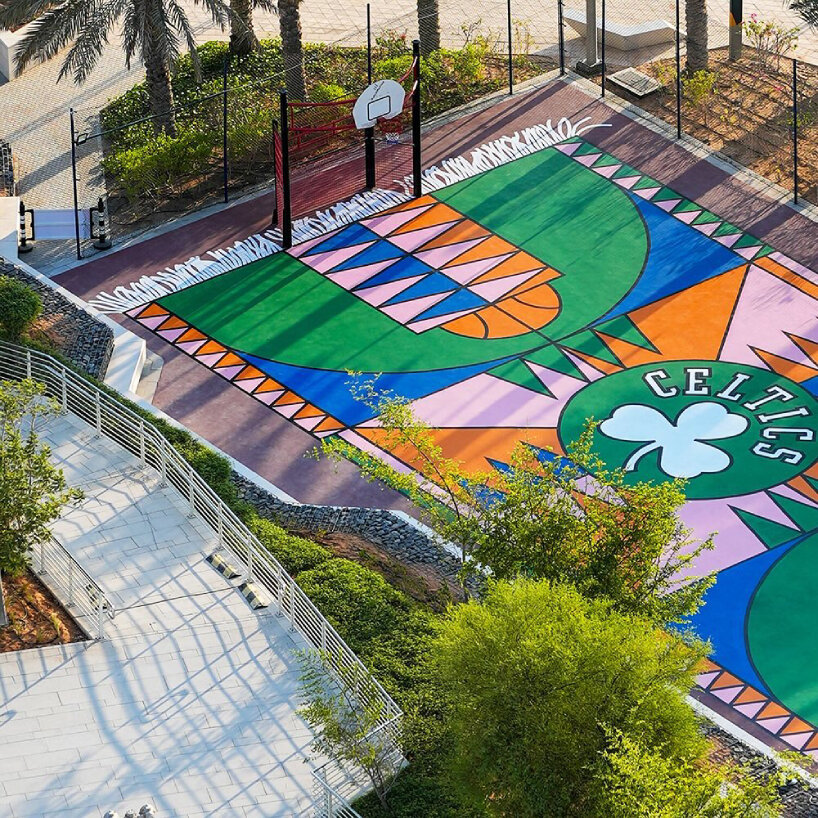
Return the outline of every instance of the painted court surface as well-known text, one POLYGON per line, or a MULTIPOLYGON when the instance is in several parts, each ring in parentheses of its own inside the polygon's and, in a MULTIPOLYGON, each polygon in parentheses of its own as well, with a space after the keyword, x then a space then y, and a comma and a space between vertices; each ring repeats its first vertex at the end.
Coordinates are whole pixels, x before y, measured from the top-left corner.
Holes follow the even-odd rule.
POLYGON ((610 466, 624 466, 634 480, 686 477, 688 500, 681 517, 700 539, 717 530, 716 545, 695 568, 720 574, 694 624, 713 645, 713 664, 698 678, 708 701, 768 741, 818 754, 818 662, 813 605, 818 586, 818 274, 733 223, 649 174, 610 137, 603 150, 594 132, 561 143, 130 311, 131 318, 202 368, 208 368, 269 413, 319 437, 336 433, 363 449, 378 451, 382 435, 370 410, 351 396, 352 381, 380 375, 377 386, 411 398, 415 412, 432 426, 443 451, 477 469, 504 467, 516 442, 527 441, 547 458, 563 452, 591 416, 600 422, 593 445, 610 466))

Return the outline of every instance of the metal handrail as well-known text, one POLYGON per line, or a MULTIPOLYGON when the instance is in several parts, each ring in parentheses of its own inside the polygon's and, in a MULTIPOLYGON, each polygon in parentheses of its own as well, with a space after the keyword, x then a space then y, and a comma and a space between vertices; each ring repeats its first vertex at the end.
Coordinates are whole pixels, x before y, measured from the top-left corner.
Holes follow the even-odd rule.
POLYGON ((397 744, 397 727, 402 711, 377 680, 373 679, 362 662, 273 555, 269 552, 202 478, 153 425, 116 399, 47 354, 0 341, 0 377, 10 379, 31 378, 44 384, 48 394, 57 400, 61 408, 76 415, 135 455, 143 466, 155 468, 160 474, 163 484, 168 484, 182 496, 192 512, 201 517, 217 536, 219 550, 225 552, 241 573, 244 581, 260 584, 269 593, 278 611, 309 644, 327 655, 333 672, 344 682, 355 684, 360 701, 366 706, 375 706, 379 712, 378 721, 397 744))
POLYGON ((106 594, 100 586, 64 546, 53 536, 41 542, 33 549, 32 569, 67 608, 72 609, 72 614, 85 617, 83 624, 90 635, 97 639, 105 639, 105 620, 114 618, 116 612, 106 594))

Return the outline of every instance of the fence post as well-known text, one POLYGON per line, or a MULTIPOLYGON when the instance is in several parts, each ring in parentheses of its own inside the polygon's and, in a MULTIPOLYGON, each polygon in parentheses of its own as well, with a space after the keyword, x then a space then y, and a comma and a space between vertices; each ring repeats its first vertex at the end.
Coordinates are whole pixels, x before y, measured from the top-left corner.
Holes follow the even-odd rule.
POLYGON ((140 419, 139 432, 139 455, 140 461, 143 467, 147 466, 146 461, 145 427, 144 420, 140 419))
MULTIPOLYGON (((371 190, 375 187, 376 179, 375 145, 374 136, 374 127, 365 128, 364 134, 365 156, 365 182, 367 190, 371 190)), ((367 37, 367 68, 368 86, 373 83, 372 71, 371 19, 371 11, 370 4, 367 2, 366 13, 367 37)))
POLYGON ((101 434, 102 429, 101 408, 101 404, 100 393, 95 390, 94 395, 95 423, 95 427, 98 434, 101 434))
POLYGON ((565 69, 565 53, 564 30, 563 0, 558 0, 557 6, 558 12, 558 31, 559 53, 559 64, 560 76, 564 76, 566 72, 565 69))
POLYGON ((253 545, 249 534, 246 542, 247 552, 247 571, 246 582, 253 582, 253 545))
POLYGON ((681 106, 681 42, 680 19, 680 6, 681 0, 676 0, 675 5, 676 41, 675 46, 676 74, 675 80, 676 92, 676 115, 677 139, 681 139, 682 133, 681 106))
POLYGON ((601 95, 604 99, 606 95, 606 90, 605 86, 606 80, 606 0, 601 0, 601 24, 602 28, 601 37, 601 95))
POLYGON ((32 364, 31 351, 27 349, 26 354, 26 378, 31 380, 32 374, 32 364))
POLYGON ((73 605, 74 600, 73 597, 73 560, 70 560, 68 564, 68 606, 73 605))
POLYGON ((413 74, 412 121, 413 143, 413 195, 416 199, 422 195, 421 160, 421 75, 420 52, 420 40, 415 39, 413 43, 413 74))
POLYGON ((799 184, 798 129, 798 103, 797 86, 798 80, 797 59, 792 58, 792 105, 793 127, 793 172, 794 194, 794 203, 798 203, 799 184))
POLYGON ((101 595, 98 601, 98 639, 104 639, 104 628, 103 607, 103 603, 101 595))
POLYGON ((33 245, 28 243, 26 220, 26 209, 23 201, 21 198, 19 206, 19 234, 18 253, 26 253, 33 250, 33 245))
POLYGON ((511 0, 507 0, 507 24, 508 46, 508 73, 509 95, 513 95, 513 59, 512 36, 512 15, 511 0))
POLYGON ((228 84, 228 59, 223 60, 223 81, 222 85, 223 107, 223 192, 224 202, 227 204, 229 199, 228 190, 228 92, 227 88, 228 84))
POLYGON ((287 90, 280 90, 281 120, 281 142, 282 170, 281 179, 283 199, 282 228, 283 247, 288 250, 292 245, 292 219, 289 158, 289 135, 287 90))
POLYGON ((63 411, 68 411, 67 383, 66 370, 65 366, 61 366, 60 373, 61 397, 61 404, 63 411))
POLYGON ((740 59, 742 51, 743 0, 730 0, 729 9, 729 60, 734 61, 740 59))
POLYGON ((70 107, 70 125, 71 147, 73 193, 75 232, 76 249, 77 259, 82 261, 82 255, 80 233, 79 208, 77 182, 76 136, 75 125, 74 109, 70 107))

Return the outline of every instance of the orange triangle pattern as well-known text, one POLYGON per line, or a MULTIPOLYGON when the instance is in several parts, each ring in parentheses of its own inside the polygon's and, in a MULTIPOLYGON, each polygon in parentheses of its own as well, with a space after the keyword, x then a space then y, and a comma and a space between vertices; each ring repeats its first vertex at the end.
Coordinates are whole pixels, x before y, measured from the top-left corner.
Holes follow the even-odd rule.
POLYGON ((782 376, 799 383, 818 376, 818 369, 813 369, 770 352, 765 351, 751 346, 752 351, 772 370, 782 376))

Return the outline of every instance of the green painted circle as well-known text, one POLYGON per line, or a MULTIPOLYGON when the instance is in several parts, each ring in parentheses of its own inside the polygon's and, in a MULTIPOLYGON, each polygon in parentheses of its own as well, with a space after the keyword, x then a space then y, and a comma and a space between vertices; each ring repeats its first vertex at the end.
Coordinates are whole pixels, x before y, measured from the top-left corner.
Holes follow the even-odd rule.
POLYGON ((818 458, 818 403, 802 387, 769 371, 746 365, 708 361, 671 361, 629 369, 591 383, 571 398, 560 418, 559 433, 563 445, 579 438, 589 417, 601 423, 594 433, 593 449, 611 467, 625 467, 632 482, 643 480, 663 481, 677 477, 687 478, 686 495, 691 499, 730 497, 755 492, 786 482, 806 470, 818 458), (802 414, 776 419, 772 415, 794 410, 802 414), (784 389, 792 398, 774 397, 784 389), (696 375, 695 370, 707 370, 710 375, 696 375), (725 388, 737 379, 734 389, 725 388), (752 405, 763 398, 764 404, 752 405))
POLYGON ((747 618, 747 637, 751 658, 758 672, 773 694, 785 706, 812 723, 818 723, 818 641, 815 637, 815 622, 814 607, 818 591, 818 532, 788 551, 772 568, 756 591, 747 618))

